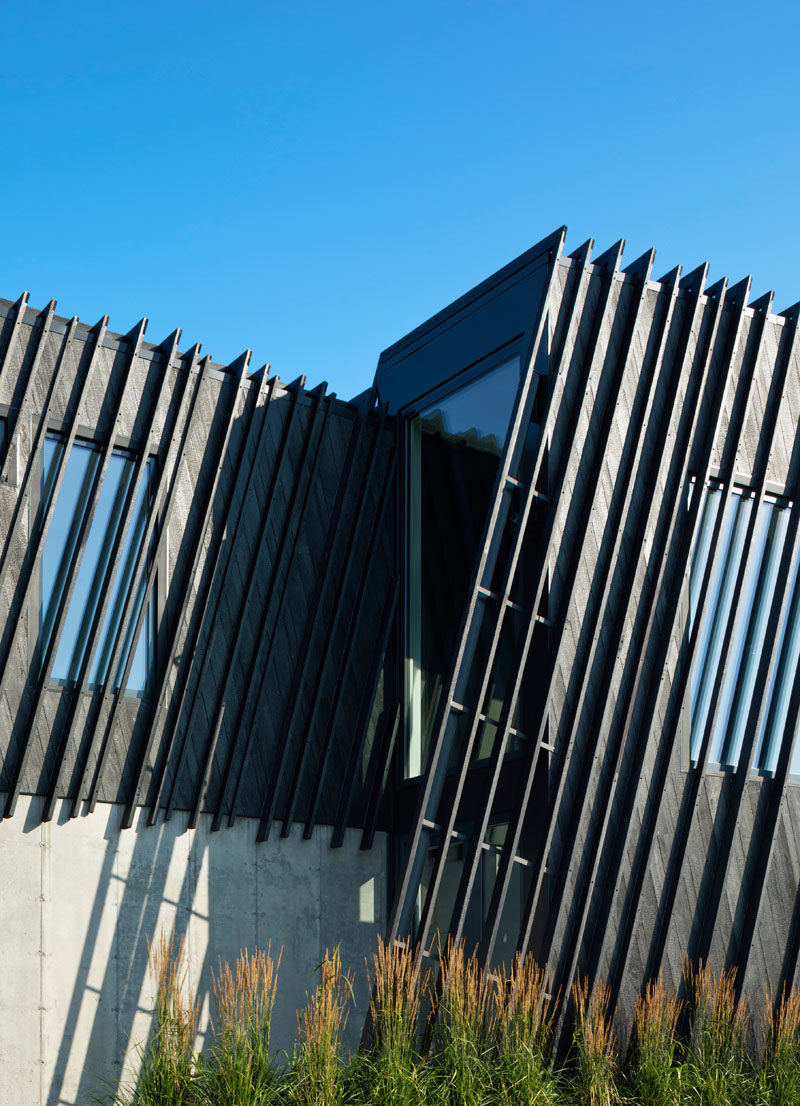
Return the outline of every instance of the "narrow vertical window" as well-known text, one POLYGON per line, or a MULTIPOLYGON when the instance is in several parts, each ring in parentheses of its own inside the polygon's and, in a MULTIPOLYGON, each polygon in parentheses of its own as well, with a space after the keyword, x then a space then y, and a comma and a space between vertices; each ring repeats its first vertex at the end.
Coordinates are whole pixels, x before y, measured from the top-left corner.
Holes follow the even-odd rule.
MULTIPOLYGON (((88 512, 100 462, 100 451, 91 443, 75 442, 66 463, 64 477, 53 512, 42 557, 40 612, 40 656, 44 656, 51 639, 58 614, 67 604, 67 612, 51 669, 51 682, 64 685, 75 681, 90 645, 90 632, 111 567, 111 552, 120 532, 135 469, 133 456, 121 450, 115 450, 110 459, 76 573, 73 569, 80 554, 78 546, 79 532, 88 512)), ((122 633, 123 646, 111 686, 117 690, 132 646, 132 632, 144 598, 144 579, 133 580, 134 565, 141 550, 149 506, 152 461, 147 463, 123 542, 117 571, 111 585, 89 675, 89 686, 101 686, 106 682, 118 634, 122 633), (138 589, 129 624, 121 628, 122 612, 133 587, 138 589)), ((145 692, 153 658, 154 606, 151 596, 126 686, 128 692, 139 694, 145 692)), ((65 448, 61 439, 49 435, 45 443, 42 471, 42 496, 47 503, 52 495, 54 479, 65 448)))
MULTIPOLYGON (((699 595, 710 554, 711 537, 725 498, 721 487, 713 485, 705 490, 690 576, 690 625, 701 619, 690 684, 691 733, 690 744, 692 764, 698 763, 711 709, 714 684, 721 680, 707 761, 711 768, 735 769, 738 765, 748 717, 756 695, 762 692, 755 682, 764 651, 772 647, 765 635, 788 524, 788 510, 771 496, 761 501, 755 521, 756 500, 747 489, 734 489, 724 507, 704 609, 699 610, 699 595), (732 617, 732 630, 726 656, 723 650, 725 630, 732 617), (744 572, 735 611, 733 607, 736 580, 744 572), (745 550, 746 534, 752 524, 749 550, 745 550)), ((774 770, 788 702, 788 690, 800 647, 800 619, 794 597, 782 619, 777 663, 769 675, 767 695, 756 745, 755 766, 764 773, 774 770)), ((796 593, 797 566, 795 562, 792 593, 796 593)))
POLYGON ((520 359, 515 357, 430 404, 408 423, 407 456, 407 543, 405 683, 406 703, 406 778, 419 776, 427 767, 433 727, 456 644, 462 614, 519 383, 520 359))

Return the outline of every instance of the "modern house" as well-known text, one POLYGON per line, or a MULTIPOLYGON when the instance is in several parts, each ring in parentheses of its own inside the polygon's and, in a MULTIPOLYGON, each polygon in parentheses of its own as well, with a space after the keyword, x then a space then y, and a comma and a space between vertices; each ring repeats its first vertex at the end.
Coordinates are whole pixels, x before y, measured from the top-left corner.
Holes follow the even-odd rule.
POLYGON ((248 354, 226 367, 179 349, 179 333, 151 347, 140 324, 123 336, 17 302, 0 301, 0 863, 4 922, 0 944, 0 1085, 18 1086, 17 1103, 81 1102, 118 1074, 147 1030, 146 936, 170 925, 186 937, 191 976, 208 1008, 211 967, 257 943, 284 947, 278 1011, 286 1041, 323 949, 338 944, 358 975, 379 931, 432 957, 447 933, 474 945, 488 969, 521 950, 548 964, 554 992, 566 997, 577 972, 608 981, 623 1030, 643 982, 660 974, 677 985, 684 955, 738 968, 737 983, 755 1000, 796 980, 800 947, 800 751, 795 751, 800 699, 800 358, 797 307, 776 315, 770 295, 751 300, 750 281, 707 283, 708 266, 653 278, 654 250, 624 266, 622 241, 595 259, 591 242, 567 255, 562 228, 381 354, 372 390, 350 402, 251 369, 248 354))

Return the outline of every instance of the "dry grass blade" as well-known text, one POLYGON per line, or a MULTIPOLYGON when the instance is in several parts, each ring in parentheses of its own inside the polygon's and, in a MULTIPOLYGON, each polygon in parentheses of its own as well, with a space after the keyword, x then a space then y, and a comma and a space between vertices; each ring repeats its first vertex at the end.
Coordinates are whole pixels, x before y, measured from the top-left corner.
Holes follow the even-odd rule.
POLYGON ((228 1106, 260 1106, 271 1099, 277 1080, 277 1075, 269 1052, 272 1015, 274 1006, 280 957, 275 962, 269 945, 267 950, 257 950, 251 954, 246 950, 241 953, 232 972, 229 964, 219 961, 219 975, 212 974, 212 987, 217 1014, 216 1035, 210 1063, 206 1065, 201 1082, 207 1099, 213 1103, 224 1103, 228 1106))
POLYGON ((747 1040, 749 1021, 746 999, 737 1000, 734 969, 723 971, 718 977, 714 975, 708 962, 699 962, 695 969, 687 960, 684 966, 684 975, 692 1011, 691 1039, 684 1073, 686 1086, 702 1101, 712 1101, 717 1106, 734 1106, 751 1102, 756 1091, 747 1040))
POLYGON ((635 1047, 630 1066, 630 1080, 636 1101, 645 1106, 673 1106, 679 1100, 680 1082, 679 1047, 677 1037, 677 1025, 681 1009, 681 1005, 676 993, 665 986, 663 977, 659 976, 658 980, 649 982, 637 1000, 634 1016, 635 1036, 635 1047))
POLYGON ((585 1106, 610 1106, 620 1100, 617 1082, 616 1038, 609 1013, 610 990, 606 984, 598 982, 590 992, 589 979, 579 977, 572 990, 575 1013, 574 1041, 575 1065, 574 1089, 577 1102, 585 1106))
POLYGON ((156 986, 155 1007, 151 1036, 142 1054, 142 1060, 136 1084, 131 1092, 121 1091, 116 1096, 116 1103, 134 1106, 190 1106, 197 1101, 194 1046, 197 1024, 197 1006, 187 995, 187 968, 183 938, 176 945, 174 931, 167 936, 163 931, 154 943, 147 942, 150 970, 156 986))
POLYGON ((476 1106, 486 1100, 492 1081, 491 1065, 495 1052, 497 1013, 494 987, 474 955, 467 958, 463 943, 448 942, 441 960, 441 993, 432 1013, 436 1020, 433 1038, 432 1063, 430 1069, 432 1085, 440 1097, 456 1106, 476 1106))
POLYGON ((764 1017, 765 1041, 761 1064, 760 1079, 765 1101, 771 1106, 793 1106, 800 1101, 800 992, 794 989, 787 993, 784 988, 780 1002, 776 1004, 771 993, 766 996, 764 1017))
POLYGON ((337 1106, 342 1097, 341 1039, 347 1020, 352 993, 351 979, 343 970, 338 946, 331 954, 328 950, 318 968, 320 980, 314 995, 310 997, 303 1012, 298 1015, 299 1046, 295 1055, 292 1076, 294 1099, 303 1106, 337 1106))

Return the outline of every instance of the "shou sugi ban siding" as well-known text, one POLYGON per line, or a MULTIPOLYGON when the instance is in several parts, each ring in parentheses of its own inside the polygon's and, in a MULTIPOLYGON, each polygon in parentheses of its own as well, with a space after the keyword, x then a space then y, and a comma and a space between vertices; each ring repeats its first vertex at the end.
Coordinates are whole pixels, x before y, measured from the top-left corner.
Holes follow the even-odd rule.
POLYGON ((308 835, 316 823, 364 826, 371 800, 370 780, 385 777, 381 739, 394 703, 383 671, 397 578, 395 550, 395 428, 371 391, 352 404, 337 399, 323 384, 307 392, 304 377, 287 385, 264 369, 251 373, 249 351, 226 367, 201 356, 199 347, 180 353, 178 331, 156 347, 144 342, 145 319, 124 336, 110 333, 105 317, 94 328, 55 316, 55 303, 35 312, 23 297, 15 303, 0 301, 0 797, 2 816, 13 817, 19 794, 43 795, 45 820, 65 797, 73 817, 100 801, 124 803, 124 826, 143 808, 150 823, 177 810, 211 813, 215 830, 242 815, 260 819, 265 835, 275 819, 280 833, 299 821, 308 835))
POLYGON ((709 282, 707 265, 653 279, 654 250, 623 266, 623 242, 595 258, 591 241, 567 257, 560 231, 384 354, 378 376, 390 390, 413 375, 414 358, 430 372, 424 347, 458 349, 458 338, 441 338, 461 327, 477 349, 481 311, 521 336, 522 373, 457 641, 449 660, 423 775, 405 785, 399 875, 389 936, 417 941, 422 955, 436 955, 436 935, 474 936, 486 965, 521 949, 548 965, 561 1019, 569 1014, 570 986, 579 974, 610 981, 613 1005, 624 1022, 643 983, 661 973, 678 986, 684 956, 738 968, 738 983, 758 1006, 767 989, 796 984, 800 943, 800 758, 795 753, 800 701, 797 648, 800 625, 800 357, 797 307, 775 314, 771 294, 753 299, 750 280, 709 282), (491 750, 475 755, 501 662, 507 689, 491 750), (518 307, 498 308, 527 267, 541 274, 541 299, 531 296, 528 319, 518 307), (512 890, 522 902, 512 938, 507 931, 512 890), (512 617, 523 623, 510 653, 503 646, 512 617), (527 694, 527 722, 521 735, 514 711, 527 694))

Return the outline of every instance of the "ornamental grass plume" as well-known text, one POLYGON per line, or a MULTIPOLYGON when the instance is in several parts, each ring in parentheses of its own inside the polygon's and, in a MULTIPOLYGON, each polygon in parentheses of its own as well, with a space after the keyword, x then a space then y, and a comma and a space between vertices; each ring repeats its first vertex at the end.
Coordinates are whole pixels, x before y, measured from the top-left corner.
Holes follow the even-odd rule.
POLYGON ((493 985, 481 968, 475 955, 466 958, 463 940, 457 943, 449 939, 441 960, 440 991, 434 1003, 431 1015, 434 1020, 432 1051, 427 1070, 430 1092, 435 1100, 455 1106, 480 1106, 489 1101, 495 1082, 494 1063, 497 1010, 493 985))
POLYGON ((219 960, 219 976, 212 975, 212 987, 217 1014, 214 1044, 199 1081, 206 1101, 212 1106, 259 1106, 274 1100, 279 1076, 270 1053, 270 1030, 275 999, 280 956, 274 961, 269 944, 266 950, 256 950, 252 955, 246 950, 239 955, 233 972, 230 965, 219 960))
POLYGON ((634 1045, 629 1068, 629 1083, 633 1100, 642 1106, 678 1106, 681 1093, 681 1051, 677 1033, 677 1027, 681 1006, 677 994, 664 984, 663 978, 660 974, 658 980, 651 980, 637 999, 634 1015, 634 1045))
POLYGON ((494 978, 496 1017, 496 1066, 501 1101, 526 1103, 530 1106, 549 1106, 559 1101, 559 1083, 550 1070, 550 1055, 553 1005, 548 976, 532 957, 521 958, 518 953, 507 971, 504 965, 494 978))
POLYGON ((412 948, 398 942, 388 943, 379 938, 378 949, 373 958, 372 972, 367 968, 367 977, 372 997, 370 1003, 370 1038, 367 1046, 352 1062, 352 1080, 358 1101, 370 1102, 378 1106, 408 1106, 425 1102, 422 1081, 423 1063, 420 1054, 420 996, 428 987, 428 972, 422 973, 419 960, 412 948))
POLYGON ((120 1091, 114 1099, 121 1106, 193 1106, 199 1101, 195 1079, 195 1056, 194 1047, 197 1025, 197 1007, 186 995, 187 967, 183 937, 175 948, 174 930, 167 936, 163 931, 154 945, 147 941, 149 967, 156 985, 156 994, 152 1033, 143 1051, 139 1073, 133 1091, 120 1091))
POLYGON ((764 1015, 765 1041, 759 1074, 763 1099, 767 1106, 796 1106, 800 1101, 800 993, 795 988, 789 992, 784 988, 780 1002, 776 1005, 771 994, 767 995, 764 1015))
POLYGON ((616 1039, 609 1013, 610 989, 606 984, 598 982, 590 993, 588 978, 579 977, 572 989, 575 1017, 573 1036, 573 1068, 571 1084, 575 1106, 613 1106, 620 1101, 616 1039))
POLYGON ((308 1000, 305 1008, 298 1016, 298 1044, 294 1056, 290 1078, 291 1096, 298 1106, 339 1106, 343 1096, 344 1073, 341 1058, 341 1039, 345 1028, 352 995, 351 979, 342 969, 341 957, 338 945, 331 954, 326 950, 323 960, 315 971, 320 972, 320 980, 315 992, 308 1000))
POLYGON ((724 971, 716 978, 709 963, 700 961, 695 970, 687 960, 684 965, 684 975, 692 1014, 691 1034, 684 1071, 685 1094, 706 1106, 748 1106, 757 1101, 757 1089, 747 1043, 749 1018, 745 999, 737 1000, 735 986, 735 969, 724 971))

